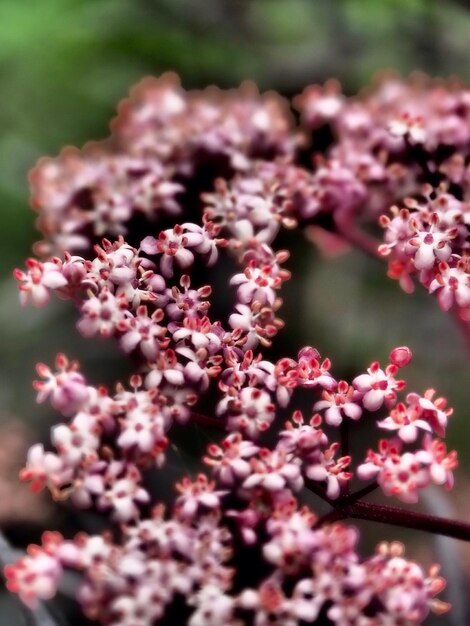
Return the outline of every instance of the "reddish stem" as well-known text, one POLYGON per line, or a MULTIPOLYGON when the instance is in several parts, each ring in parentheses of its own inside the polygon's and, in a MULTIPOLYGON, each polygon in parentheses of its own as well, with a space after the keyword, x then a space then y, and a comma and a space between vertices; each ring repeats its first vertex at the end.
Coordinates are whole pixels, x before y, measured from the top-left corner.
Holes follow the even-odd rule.
POLYGON ((352 504, 339 505, 317 521, 316 528, 328 523, 349 518, 377 522, 410 529, 414 529, 441 535, 465 541, 470 541, 470 524, 407 510, 395 507, 364 502, 356 502, 352 504))
POLYGON ((357 502, 344 508, 348 517, 378 522, 406 528, 415 529, 446 536, 465 541, 470 541, 470 524, 430 515, 424 514, 395 507, 375 504, 364 502, 357 502))
POLYGON ((377 260, 383 261, 383 256, 378 252, 379 244, 377 240, 360 229, 354 222, 351 215, 337 211, 334 215, 335 226, 339 235, 340 235, 347 241, 357 248, 361 250, 369 256, 377 260))
MULTIPOLYGON (((350 445, 349 432, 349 422, 344 418, 340 426, 341 452, 341 456, 349 456, 350 445)), ((345 498, 350 495, 350 486, 349 481, 342 485, 342 497, 345 498)))
POLYGON ((375 481, 370 484, 352 493, 341 499, 341 502, 346 504, 351 504, 360 500, 374 491, 378 488, 379 484, 375 481))
POLYGON ((452 308, 453 316, 463 335, 468 349, 470 352, 470 322, 465 320, 460 317, 458 308, 452 308))
POLYGON ((216 429, 225 431, 225 425, 224 421, 218 418, 212 417, 207 416, 191 410, 191 418, 193 422, 199 425, 204 426, 208 426, 216 429))
POLYGON ((337 501, 330 499, 323 488, 312 480, 306 479, 305 481, 305 485, 307 489, 322 499, 326 502, 331 506, 334 507, 337 505, 337 501))

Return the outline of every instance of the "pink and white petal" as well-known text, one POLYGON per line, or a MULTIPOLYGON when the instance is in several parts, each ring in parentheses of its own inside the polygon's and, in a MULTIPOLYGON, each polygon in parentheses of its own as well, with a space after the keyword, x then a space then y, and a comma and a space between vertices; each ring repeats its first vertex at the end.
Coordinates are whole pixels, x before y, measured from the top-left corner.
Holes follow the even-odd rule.
MULTIPOLYGON (((259 485, 263 480, 263 476, 259 474, 253 474, 250 476, 244 481, 242 486, 246 489, 250 489, 255 487, 259 485)), ((284 485, 284 481, 282 481, 283 483, 284 485)))
POLYGON ((182 371, 174 369, 168 369, 163 372, 164 377, 170 384, 174 385, 179 386, 184 384, 184 375, 182 371))
POLYGON ((151 236, 147 236, 141 241, 140 245, 140 249, 144 252, 150 255, 158 254, 158 243, 157 239, 151 236))
POLYGON ((286 483, 283 477, 278 474, 273 473, 266 475, 262 482, 263 486, 270 491, 276 491, 280 490, 284 488, 286 483))
POLYGON ((361 417, 362 411, 361 407, 354 403, 345 403, 343 407, 343 412, 344 410, 345 415, 354 420, 358 420, 361 417))
POLYGON ((377 426, 383 429, 391 431, 395 431, 399 429, 400 425, 395 422, 391 417, 388 417, 383 420, 377 422, 377 426))
POLYGON ((441 261, 447 261, 450 257, 452 253, 452 249, 448 243, 447 243, 441 248, 436 248, 435 251, 435 256, 441 261))
POLYGON ((59 270, 54 270, 45 272, 43 276, 41 281, 44 286, 50 289, 56 289, 64 286, 68 284, 67 279, 61 274, 59 270))
POLYGON ((152 369, 146 377, 145 382, 146 387, 150 389, 159 387, 161 383, 163 376, 162 370, 152 369))
POLYGON ((357 474, 360 479, 365 480, 369 480, 375 478, 380 471, 380 467, 370 462, 365 463, 360 465, 357 469, 357 474))
POLYGON ((313 409, 315 411, 320 411, 329 407, 331 407, 331 402, 326 400, 320 400, 314 404, 313 409))
POLYGON ((366 392, 371 389, 372 382, 372 377, 368 374, 363 374, 354 378, 353 383, 354 387, 360 391, 366 392))
POLYGON ((234 329, 239 328, 248 332, 251 330, 251 322, 250 318, 246 315, 235 313, 230 315, 229 319, 229 323, 230 327, 234 329))
POLYGON ((238 289, 238 297, 242 303, 249 303, 251 300, 256 289, 256 285, 247 281, 246 283, 240 285, 238 289))
POLYGON ((415 424, 409 424, 402 426, 399 430, 398 434, 400 438, 403 442, 407 443, 411 443, 417 440, 418 433, 418 429, 415 424))
POLYGON ((312 480, 317 481, 324 481, 328 477, 328 473, 325 467, 319 464, 312 466, 308 467, 305 472, 306 476, 312 480))
POLYGON ((196 383, 200 381, 204 374, 204 369, 200 367, 197 363, 189 362, 184 369, 184 373, 186 377, 192 382, 196 383))
POLYGON ((445 485, 447 478, 447 472, 445 468, 437 463, 433 463, 430 468, 430 475, 433 481, 437 485, 445 485))
POLYGON ((370 411, 376 411, 383 405, 384 395, 383 391, 372 389, 366 393, 363 398, 362 401, 364 408, 370 411))
POLYGON ((414 260, 414 264, 417 270, 430 269, 434 265, 435 261, 434 249, 432 245, 422 243, 419 247, 416 253, 414 260))
POLYGON ((120 344, 123 350, 128 353, 135 349, 141 340, 141 336, 139 332, 135 330, 133 330, 126 333, 122 336, 120 340, 120 344))
POLYGON ((202 233, 194 232, 186 232, 184 236, 187 240, 187 244, 189 247, 198 246, 204 241, 204 237, 202 233))
POLYGON ((245 274, 244 273, 240 273, 235 275, 234 275, 229 281, 231 285, 238 285, 246 282, 247 278, 245 274))
POLYGON ((334 406, 325 411, 325 420, 329 425, 334 426, 338 426, 342 423, 343 419, 340 411, 338 407, 334 406))
POLYGON ((163 276, 170 279, 173 275, 173 256, 168 255, 164 254, 161 258, 160 263, 160 270, 163 276))
POLYGON ((185 248, 181 248, 175 253, 175 258, 180 266, 181 268, 185 269, 191 266, 194 260, 194 257, 193 253, 185 248))
POLYGON ((213 493, 202 493, 199 497, 199 501, 205 506, 209 508, 215 508, 219 506, 220 502, 220 501, 217 495, 213 493))
POLYGON ((333 500, 339 497, 341 491, 340 484, 336 476, 330 474, 328 478, 327 489, 327 496, 333 500))

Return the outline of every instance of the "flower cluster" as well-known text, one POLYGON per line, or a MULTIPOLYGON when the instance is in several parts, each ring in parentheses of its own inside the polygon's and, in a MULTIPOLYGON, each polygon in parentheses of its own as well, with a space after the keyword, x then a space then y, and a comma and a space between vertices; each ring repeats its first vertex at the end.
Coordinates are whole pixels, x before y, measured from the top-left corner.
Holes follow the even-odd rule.
MULTIPOLYGON (((18 593, 26 604, 34 606, 38 597, 45 599, 53 597, 65 569, 73 567, 84 575, 78 595, 86 615, 103 623, 126 626, 148 626, 161 620, 172 604, 179 601, 179 615, 187 617, 189 626, 238 626, 248 621, 259 626, 314 623, 324 609, 332 623, 367 626, 407 625, 421 623, 431 608, 440 614, 448 607, 434 597, 445 585, 435 565, 426 574, 418 564, 404 558, 401 544, 380 545, 375 556, 362 560, 357 555, 357 533, 354 529, 335 524, 325 528, 315 528, 315 515, 291 501, 271 511, 271 517, 262 524, 267 538, 261 555, 271 571, 256 589, 247 587, 237 591, 232 562, 235 538, 228 527, 221 525, 221 496, 201 490, 201 484, 193 485, 188 480, 187 491, 192 490, 191 507, 176 503, 173 517, 167 518, 162 507, 156 507, 147 519, 123 527, 121 543, 116 544, 108 537, 80 535, 73 540, 66 540, 58 533, 44 533, 42 546, 30 546, 28 555, 6 570, 9 589, 18 593), (287 581, 292 590, 287 592, 285 588, 287 581)), ((207 489, 208 483, 202 481, 202 489, 207 489)))
POLYGON ((418 502, 421 490, 432 484, 451 489, 458 458, 443 443, 451 411, 434 390, 406 393, 401 371, 412 358, 407 346, 393 349, 385 366, 376 361, 349 381, 335 377, 331 362, 310 345, 282 358, 273 358, 269 349, 282 326, 280 289, 291 276, 286 266, 290 253, 275 246, 280 229, 315 225, 363 243, 354 217, 376 220, 393 202, 407 206, 380 220, 386 231, 381 253, 391 255, 390 271, 408 290, 413 273, 448 309, 455 301, 462 313, 470 304, 466 256, 467 229, 465 193, 457 194, 457 157, 468 143, 470 98, 460 89, 390 79, 361 100, 347 100, 334 84, 308 89, 294 101, 301 115, 298 130, 285 103, 273 94, 261 95, 250 85, 233 92, 185 92, 173 76, 143 81, 120 107, 108 141, 39 162, 31 177, 34 204, 45 240, 23 270, 15 270, 22 302, 44 306, 54 294, 75 304, 80 335, 114 340, 133 361, 135 375, 112 391, 88 383, 76 363, 59 354, 54 369, 39 364, 38 401, 48 400, 66 419, 52 429, 50 448, 33 444, 21 475, 36 491, 47 486, 55 499, 70 498, 76 507, 95 509, 119 527, 119 532, 66 538, 46 532, 41 546, 31 546, 27 556, 6 569, 9 587, 29 605, 55 596, 65 568, 77 569, 83 577, 77 598, 87 616, 109 626, 151 626, 156 623, 186 623, 190 626, 298 626, 327 620, 336 626, 417 626, 432 611, 443 612, 448 606, 434 598, 445 586, 435 566, 428 572, 405 558, 399 544, 381 545, 373 557, 359 556, 357 531, 339 520, 359 515, 362 498, 375 489, 407 503, 418 502), (172 503, 156 503, 146 480, 164 467, 174 425, 224 431, 203 453, 200 474, 179 479, 172 503), (225 313, 219 320, 210 307, 218 295, 211 284, 213 266, 233 266, 225 313), (377 445, 356 459, 352 457, 348 437, 365 426, 379 435, 377 445), (333 507, 324 517, 301 504, 307 489, 333 507), (426 175, 452 176, 454 188, 432 189, 426 175), (308 138, 321 155, 310 165, 308 138), (321 144, 328 126, 333 145, 321 144))
POLYGON ((46 238, 38 248, 39 253, 87 250, 91 241, 104 235, 113 236, 126 233, 129 220, 139 213, 152 220, 163 215, 175 216, 182 212, 182 199, 203 169, 213 169, 211 175, 248 170, 256 160, 292 155, 297 141, 291 132, 292 123, 286 103, 276 94, 259 95, 254 85, 246 84, 237 92, 225 92, 212 88, 202 92, 185 92, 174 75, 168 74, 158 79, 146 79, 133 90, 129 99, 122 103, 112 125, 112 134, 106 141, 89 145, 83 151, 67 148, 55 159, 41 159, 30 175, 33 207, 39 212, 38 226, 46 238))
MULTIPOLYGON (((416 75, 406 82, 394 76, 381 77, 374 88, 358 98, 345 98, 338 83, 330 80, 324 87, 310 86, 293 102, 300 113, 303 124, 313 133, 314 149, 316 136, 328 126, 333 141, 326 146, 328 159, 362 186, 361 206, 352 202, 352 209, 375 215, 406 197, 420 193, 423 182, 440 183, 442 175, 448 175, 452 170, 454 179, 460 164, 460 176, 464 177, 461 155, 467 154, 470 137, 470 92, 455 81, 443 82, 433 81, 422 75, 416 75), (434 174, 432 180, 426 180, 426 173, 434 174)), ((349 194, 349 199, 353 201, 353 194, 349 194)))
POLYGON ((430 188, 421 200, 407 199, 405 208, 393 207, 391 217, 384 215, 380 218, 385 230, 385 242, 379 249, 381 253, 389 258, 389 276, 398 280, 405 291, 412 292, 414 287, 412 278, 416 277, 423 286, 431 293, 435 293, 442 309, 446 311, 454 307, 461 318, 465 321, 470 320, 470 276, 468 258, 468 208, 467 203, 444 191, 434 193, 430 188))

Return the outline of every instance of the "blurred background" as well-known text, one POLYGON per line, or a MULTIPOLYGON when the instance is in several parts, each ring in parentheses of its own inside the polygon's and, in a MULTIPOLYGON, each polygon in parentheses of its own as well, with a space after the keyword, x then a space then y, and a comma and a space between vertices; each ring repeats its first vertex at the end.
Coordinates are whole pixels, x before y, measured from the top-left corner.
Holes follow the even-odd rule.
MULTIPOLYGON (((0 0, 0 525, 17 545, 36 539, 45 526, 73 530, 72 513, 54 510, 46 499, 31 496, 16 478, 29 442, 44 437, 57 416, 46 407, 36 407, 31 386, 36 361, 51 363, 58 350, 80 359, 92 382, 111 382, 124 373, 110 343, 81 341, 75 331, 72 307, 55 303, 42 310, 20 307, 11 271, 24 262, 36 237, 33 212, 28 208, 27 172, 41 155, 55 155, 63 146, 105 137, 118 101, 125 96, 131 85, 149 73, 155 75, 170 69, 179 72, 186 87, 232 86, 251 78, 263 89, 275 89, 287 95, 298 93, 307 84, 338 77, 348 94, 364 88, 378 70, 393 69, 405 75, 417 69, 439 76, 455 75, 467 82, 470 78, 470 3, 466 0, 32 0, 0 0)), ((297 247, 290 266, 299 278, 287 284, 283 292, 288 331, 284 331, 282 341, 287 347, 311 344, 333 359, 338 376, 350 376, 365 368, 375 358, 384 360, 393 346, 408 344, 416 354, 408 376, 410 389, 437 388, 457 410, 449 431, 449 444, 458 448, 462 462, 455 492, 443 498, 431 493, 424 504, 434 513, 470 520, 470 362, 458 331, 430 297, 420 292, 409 297, 385 277, 385 268, 354 252, 331 260, 322 258, 307 241, 297 247)), ((456 605, 452 618, 439 618, 439 624, 464 626, 470 622, 463 599, 470 571, 463 566, 470 555, 466 545, 441 540, 430 547, 430 538, 368 526, 371 542, 405 536, 412 556, 443 561, 444 574, 449 580, 448 598, 456 605)), ((16 603, 5 595, 0 597, 0 624, 21 623, 16 603)))

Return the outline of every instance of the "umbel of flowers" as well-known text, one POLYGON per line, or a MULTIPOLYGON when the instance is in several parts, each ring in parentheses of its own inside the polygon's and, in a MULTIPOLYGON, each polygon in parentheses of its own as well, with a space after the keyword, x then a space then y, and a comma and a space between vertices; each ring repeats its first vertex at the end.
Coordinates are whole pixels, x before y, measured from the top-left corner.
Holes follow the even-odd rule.
POLYGON ((75 569, 82 575, 76 598, 87 616, 106 626, 133 626, 178 623, 194 626, 300 626, 325 622, 337 626, 413 626, 423 623, 430 611, 444 612, 449 606, 436 597, 445 585, 435 565, 428 571, 406 558, 401 544, 380 544, 374 554, 364 558, 358 551, 358 531, 341 520, 357 518, 408 526, 470 540, 470 526, 395 507, 372 504, 365 499, 375 489, 406 503, 418 503, 421 491, 432 484, 451 489, 458 458, 443 442, 452 411, 433 389, 408 393, 401 371, 412 358, 408 347, 393 348, 387 364, 373 363, 350 381, 338 380, 330 361, 309 345, 278 360, 269 356, 272 343, 282 327, 280 289, 291 276, 285 265, 290 253, 275 246, 280 229, 314 229, 319 241, 332 232, 376 257, 388 256, 390 273, 409 292, 415 278, 438 298, 443 309, 454 307, 465 328, 470 317, 470 291, 467 255, 470 179, 470 93, 457 84, 387 78, 358 99, 345 99, 336 83, 309 88, 290 105, 275 94, 260 95, 251 84, 232 91, 185 92, 173 75, 143 81, 120 106, 108 140, 41 160, 31 174, 32 200, 43 236, 25 270, 16 270, 22 302, 44 306, 54 294, 75 304, 80 335, 114 340, 135 365, 135 375, 112 390, 89 383, 76 363, 59 354, 54 367, 38 364, 37 401, 49 401, 65 420, 52 428, 50 448, 33 444, 21 475, 35 491, 47 487, 55 499, 69 498, 77 508, 92 508, 109 518, 113 532, 65 539, 57 532, 45 533, 41 546, 29 546, 27 555, 5 569, 9 587, 30 607, 59 593, 64 570, 75 569), (171 504, 156 503, 145 484, 146 473, 158 471, 162 479, 173 427, 193 424, 214 434, 197 475, 180 477, 171 504), (231 313, 221 320, 212 316, 214 265, 234 262, 231 313), (364 419, 377 430, 377 444, 361 458, 351 457, 349 441, 353 423, 364 419), (307 490, 332 508, 322 515, 304 504, 307 490), (310 398, 310 412, 299 411, 299 389, 310 398), (382 244, 373 234, 379 221, 385 230, 382 244))

